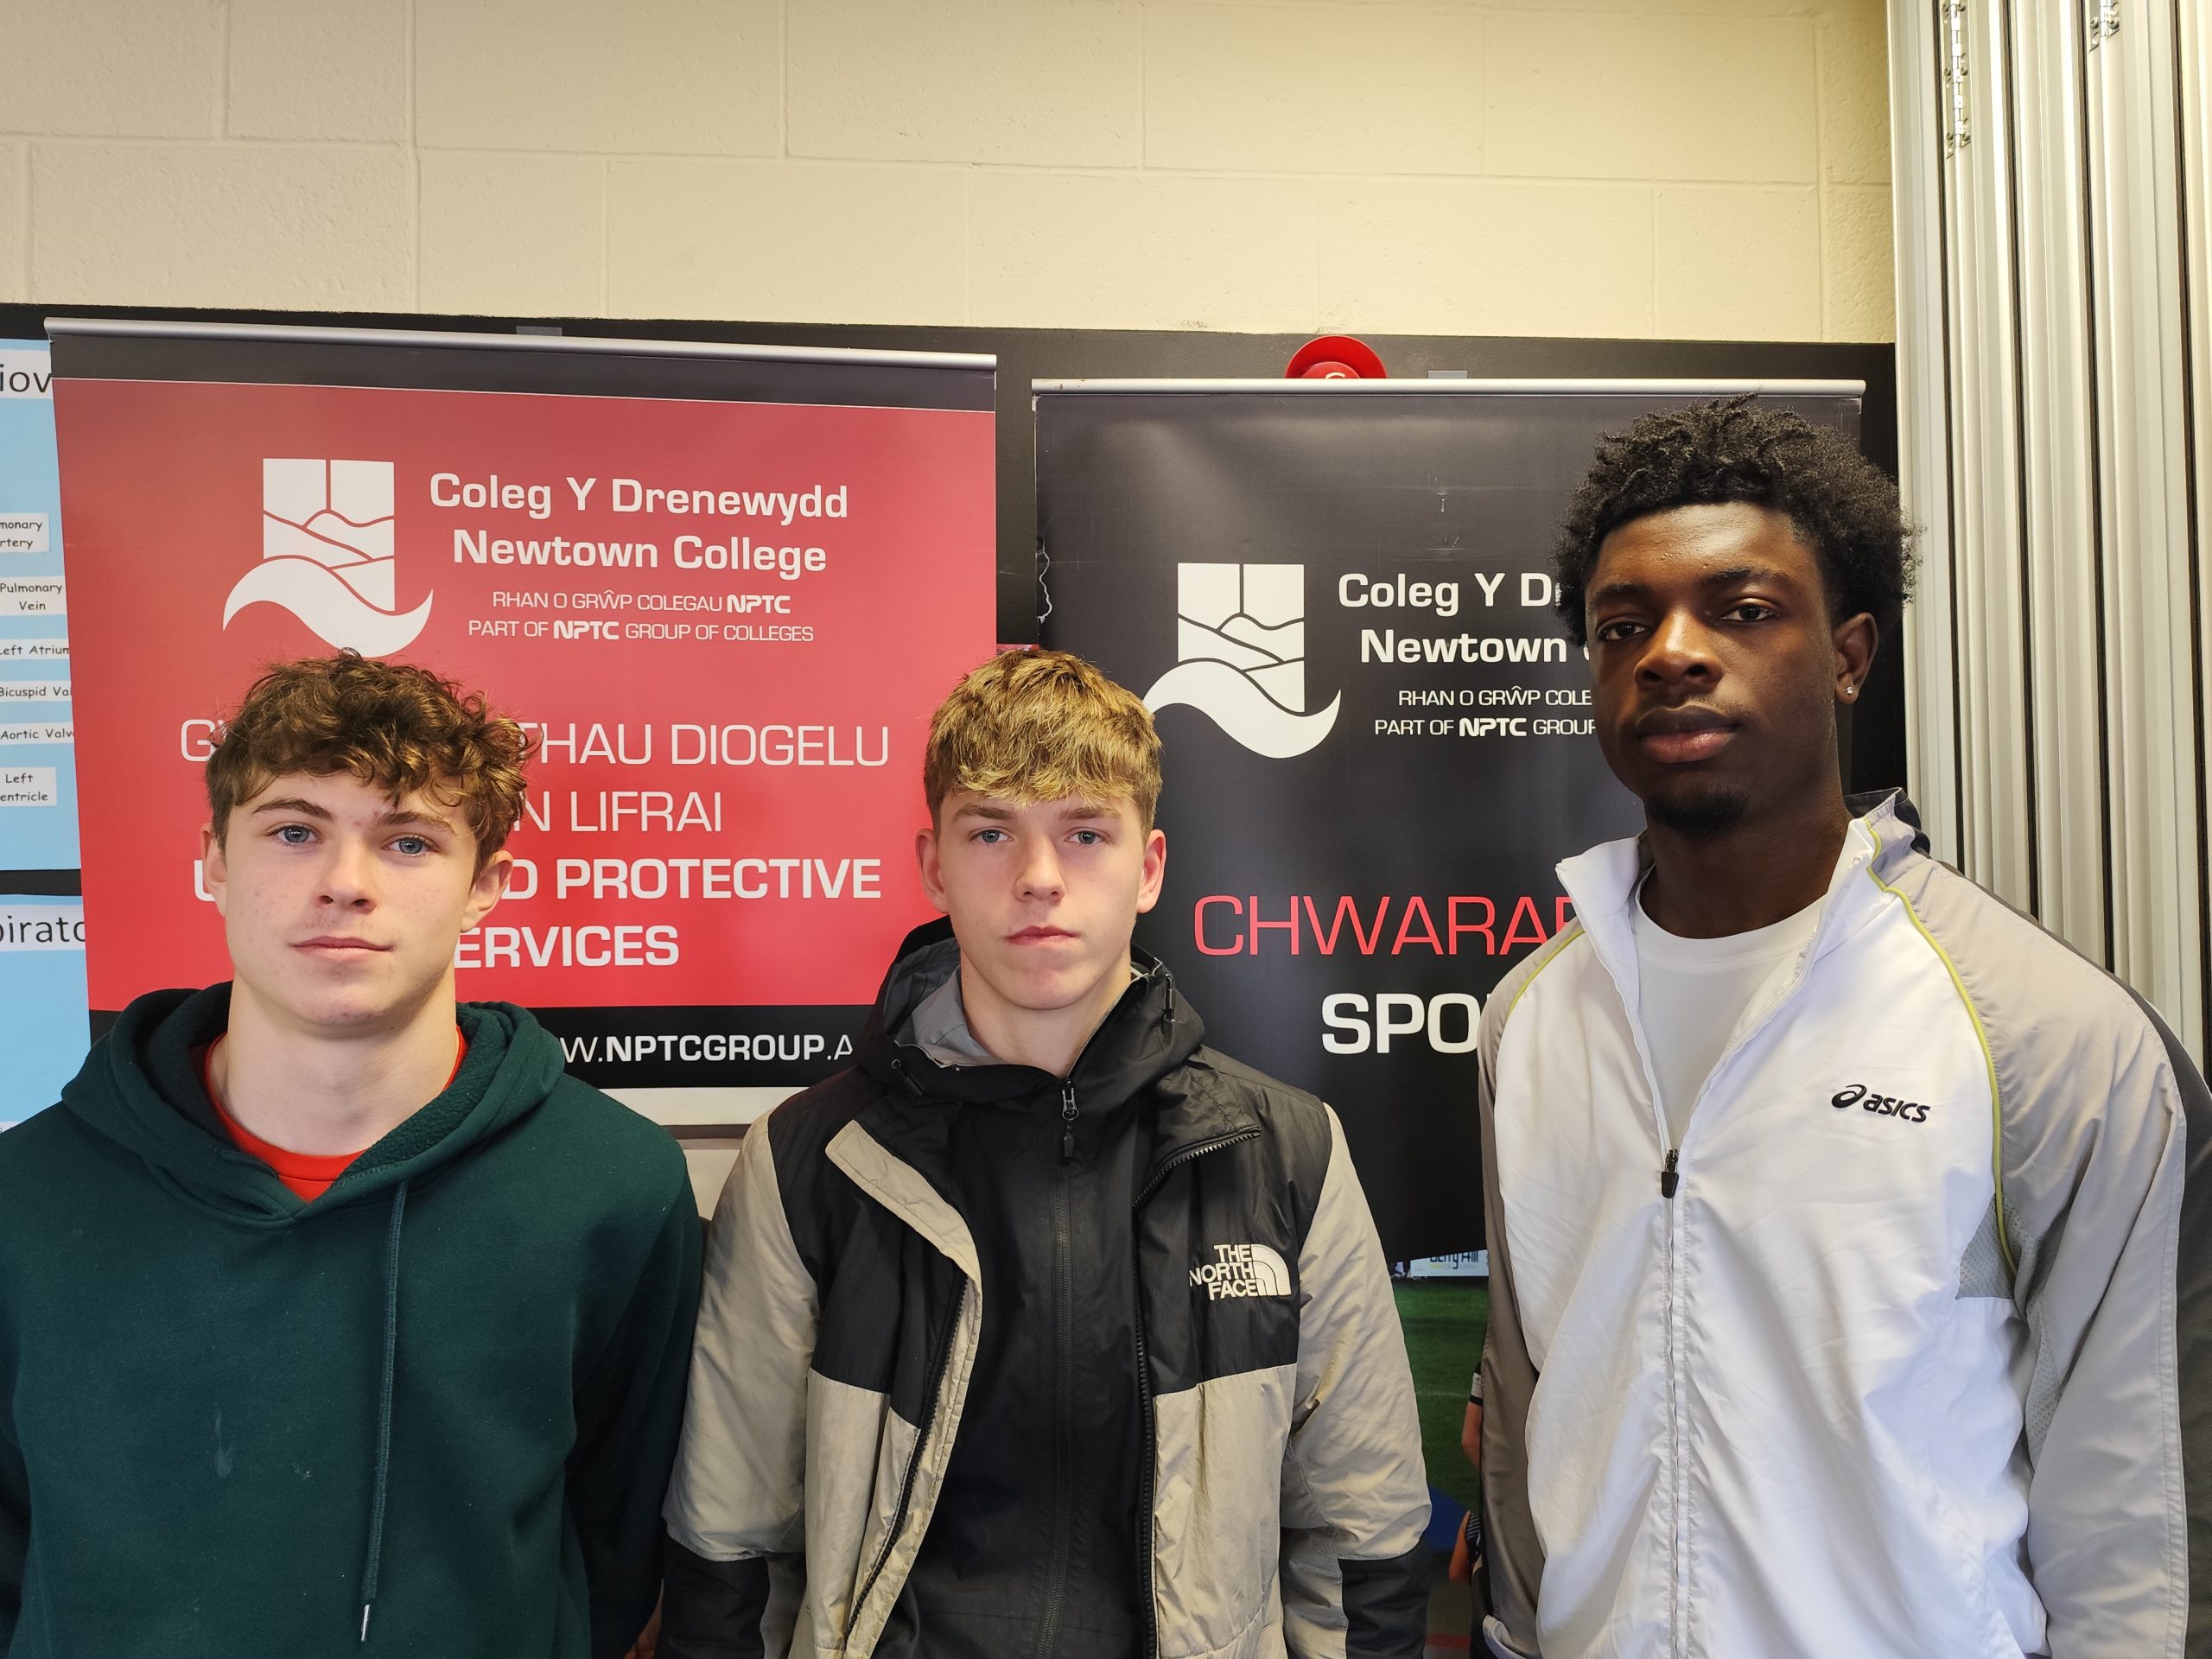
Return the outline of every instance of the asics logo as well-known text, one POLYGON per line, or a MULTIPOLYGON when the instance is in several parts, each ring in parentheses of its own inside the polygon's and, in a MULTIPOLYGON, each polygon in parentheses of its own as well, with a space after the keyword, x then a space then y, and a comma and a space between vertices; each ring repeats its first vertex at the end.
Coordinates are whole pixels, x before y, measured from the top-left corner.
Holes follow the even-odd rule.
POLYGON ((1867 1113, 1896 1117, 1904 1122, 1925 1122, 1931 1109, 1927 1104, 1871 1092, 1865 1084, 1852 1084, 1832 1096, 1831 1105, 1840 1109, 1857 1104, 1867 1113))

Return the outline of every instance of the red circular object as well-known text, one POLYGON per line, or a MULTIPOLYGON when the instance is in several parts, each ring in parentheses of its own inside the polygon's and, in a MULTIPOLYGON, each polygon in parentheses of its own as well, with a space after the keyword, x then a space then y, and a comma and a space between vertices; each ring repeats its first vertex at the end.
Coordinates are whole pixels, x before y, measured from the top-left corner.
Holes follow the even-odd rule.
POLYGON ((1285 370, 1285 378, 1388 378, 1388 372, 1378 354, 1363 342, 1351 336, 1322 336, 1309 341, 1294 354, 1285 370))

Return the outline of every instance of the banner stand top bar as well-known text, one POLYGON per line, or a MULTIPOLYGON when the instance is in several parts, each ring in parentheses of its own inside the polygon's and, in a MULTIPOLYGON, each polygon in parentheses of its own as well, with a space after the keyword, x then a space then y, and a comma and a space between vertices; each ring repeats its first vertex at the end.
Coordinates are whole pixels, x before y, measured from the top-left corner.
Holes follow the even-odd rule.
POLYGON ((1137 393, 1291 392, 1300 395, 1383 395, 1411 393, 1460 396, 1474 393, 1616 395, 1718 397, 1751 393, 1782 397, 1837 396, 1864 397, 1866 385, 1863 380, 1780 379, 1478 379, 1474 378, 1303 379, 1253 378, 1081 378, 1032 380, 1032 394, 1074 392, 1137 393))
POLYGON ((541 334, 514 334, 124 319, 49 317, 44 321, 48 334, 322 345, 368 345, 711 359, 865 366, 930 367, 970 371, 996 371, 993 354, 888 351, 541 334))

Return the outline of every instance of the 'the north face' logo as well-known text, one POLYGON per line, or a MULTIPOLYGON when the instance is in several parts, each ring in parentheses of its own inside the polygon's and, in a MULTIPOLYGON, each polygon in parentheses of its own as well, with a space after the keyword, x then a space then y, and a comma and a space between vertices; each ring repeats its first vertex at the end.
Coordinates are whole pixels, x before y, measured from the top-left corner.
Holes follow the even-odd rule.
POLYGON ((1338 692, 1324 709, 1306 711, 1303 564, 1195 563, 1178 565, 1178 663, 1146 693, 1145 702, 1155 713, 1179 703, 1189 705, 1213 720, 1230 738, 1253 752, 1274 760, 1308 753, 1333 728, 1342 696, 1338 692))
POLYGON ((1927 1104, 1870 1092, 1865 1084, 1852 1084, 1832 1096, 1831 1104, 1839 1110, 1857 1104, 1868 1113, 1897 1117, 1904 1122, 1923 1122, 1927 1121, 1930 1109, 1927 1104))
POLYGON ((270 458, 263 461, 263 559, 233 587, 225 606, 224 626, 249 605, 267 601, 286 609, 332 647, 353 649, 371 658, 388 656, 413 642, 428 621, 432 599, 404 614, 396 609, 395 467, 391 461, 270 458))
POLYGON ((1291 1276, 1282 1257, 1272 1248, 1262 1243, 1214 1245, 1215 1260, 1194 1266, 1190 1275, 1192 1286, 1205 1287, 1210 1300, 1266 1296, 1288 1296, 1291 1293, 1291 1276))

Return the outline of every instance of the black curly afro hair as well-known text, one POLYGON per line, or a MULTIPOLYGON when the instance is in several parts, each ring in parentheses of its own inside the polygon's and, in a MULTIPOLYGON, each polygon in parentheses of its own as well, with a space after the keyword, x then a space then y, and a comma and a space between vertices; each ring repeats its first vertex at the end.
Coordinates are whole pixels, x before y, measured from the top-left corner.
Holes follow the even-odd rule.
POLYGON ((1601 436, 1591 471, 1572 501, 1554 551, 1555 609, 1575 644, 1587 644, 1584 593, 1606 536, 1624 522, 1675 507, 1741 501, 1784 513, 1818 559, 1832 618, 1871 613, 1883 639, 1894 633, 1911 591, 1916 560, 1897 488, 1841 435, 1786 410, 1759 405, 1750 394, 1643 415, 1624 432, 1601 436))

